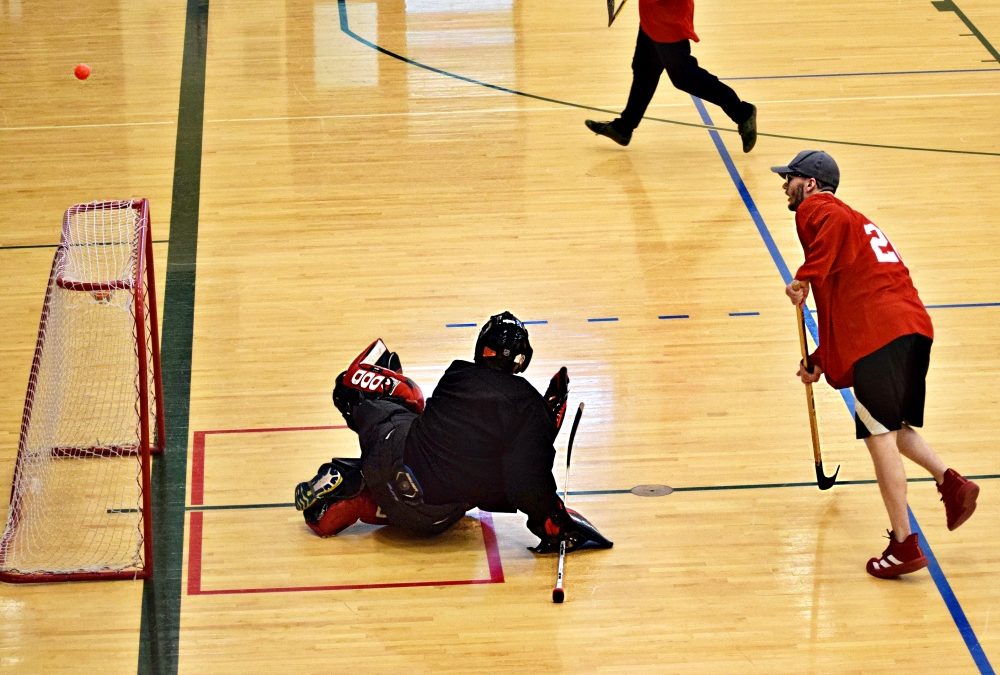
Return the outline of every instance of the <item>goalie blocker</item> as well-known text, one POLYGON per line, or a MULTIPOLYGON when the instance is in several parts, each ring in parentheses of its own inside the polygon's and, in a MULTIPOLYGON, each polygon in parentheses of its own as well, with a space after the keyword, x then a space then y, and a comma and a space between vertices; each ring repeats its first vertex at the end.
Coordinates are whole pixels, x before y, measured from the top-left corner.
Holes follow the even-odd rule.
POLYGON ((379 338, 366 348, 336 380, 332 400, 350 428, 358 433, 362 459, 335 459, 322 466, 316 477, 296 487, 296 504, 314 531, 323 536, 335 534, 357 521, 389 523, 417 533, 434 534, 447 530, 473 507, 492 512, 522 512, 528 515, 528 528, 542 540, 533 550, 542 554, 556 549, 563 538, 572 550, 588 546, 608 548, 612 545, 585 517, 566 509, 557 494, 552 471, 555 455, 553 443, 565 415, 569 379, 565 367, 554 375, 544 396, 519 374, 528 366, 532 352, 525 325, 508 312, 492 316, 479 333, 472 362, 457 359, 448 367, 426 404, 418 385, 404 375, 400 360, 379 338))

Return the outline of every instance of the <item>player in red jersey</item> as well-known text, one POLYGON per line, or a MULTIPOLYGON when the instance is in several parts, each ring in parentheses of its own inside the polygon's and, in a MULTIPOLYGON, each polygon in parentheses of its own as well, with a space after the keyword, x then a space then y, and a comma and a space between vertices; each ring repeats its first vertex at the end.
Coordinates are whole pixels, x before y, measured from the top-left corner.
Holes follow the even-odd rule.
POLYGON ((661 75, 665 71, 675 88, 721 107, 724 113, 738 126, 743 152, 750 152, 757 140, 756 107, 740 98, 734 90, 702 67, 691 53, 691 41, 700 41, 694 29, 694 0, 639 0, 640 25, 632 61, 633 78, 626 106, 619 118, 608 122, 585 120, 586 126, 596 134, 606 136, 621 145, 628 145, 634 130, 639 124, 657 88, 661 75))
POLYGON ((856 435, 867 444, 891 526, 889 545, 881 557, 870 559, 865 569, 875 577, 891 578, 927 567, 927 562, 908 520, 906 476, 901 456, 907 457, 933 475, 946 508, 947 525, 951 531, 966 521, 974 512, 980 487, 948 467, 913 427, 922 427, 926 378, 934 329, 907 269, 885 234, 864 216, 833 195, 841 180, 835 160, 823 151, 804 150, 785 166, 772 167, 783 179, 789 209, 795 213, 797 233, 806 259, 784 291, 794 305, 802 305, 812 291, 818 315, 819 345, 810 357, 811 369, 801 362, 797 374, 804 383, 817 382, 822 374, 833 388, 854 387, 856 435))

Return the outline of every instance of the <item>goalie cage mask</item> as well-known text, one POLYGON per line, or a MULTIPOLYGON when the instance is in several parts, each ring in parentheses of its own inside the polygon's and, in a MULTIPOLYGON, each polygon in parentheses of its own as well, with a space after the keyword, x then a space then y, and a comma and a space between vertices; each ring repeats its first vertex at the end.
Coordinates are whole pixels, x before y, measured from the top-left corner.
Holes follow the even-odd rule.
POLYGON ((528 332, 523 323, 507 310, 502 313, 494 315, 482 326, 476 343, 474 360, 477 364, 514 374, 524 372, 530 363, 533 351, 529 341, 528 332))

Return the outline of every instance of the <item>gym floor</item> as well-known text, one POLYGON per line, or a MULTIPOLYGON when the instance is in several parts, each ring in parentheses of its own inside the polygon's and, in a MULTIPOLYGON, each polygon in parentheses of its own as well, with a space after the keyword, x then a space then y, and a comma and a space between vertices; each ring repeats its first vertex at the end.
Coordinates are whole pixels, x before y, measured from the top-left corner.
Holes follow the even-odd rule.
MULTIPOLYGON (((998 401, 1000 294, 1000 130, 1000 6, 991 0, 793 5, 772 0, 697 3, 695 57, 758 108, 760 139, 749 155, 722 111, 674 89, 666 77, 627 149, 586 130, 584 119, 613 119, 627 97, 638 2, 629 2, 609 29, 603 2, 546 3, 539 0, 95 1, 72 7, 49 0, 0 0, 0 267, 5 285, 0 303, 0 482, 10 483, 42 300, 64 210, 83 201, 145 197, 150 200, 162 328, 168 450, 153 466, 154 574, 152 580, 3 586, 0 593, 0 670, 7 672, 287 672, 349 666, 361 672, 927 672, 993 672, 1000 655, 1000 583, 998 401), (612 550, 575 553, 566 562, 566 603, 551 603, 556 559, 532 555, 523 515, 477 512, 432 541, 359 524, 333 539, 315 538, 292 506, 292 488, 331 456, 357 456, 357 444, 329 401, 333 378, 373 338, 382 337, 427 395, 452 359, 471 357, 477 325, 506 308, 528 322, 535 356, 526 377, 541 390, 560 365, 570 370, 570 408, 587 403, 574 448, 568 500, 616 544, 612 550), (924 434, 948 463, 983 487, 978 512, 952 533, 930 478, 909 464, 911 516, 933 561, 929 569, 895 581, 873 580, 863 564, 885 548, 888 523, 866 449, 854 437, 850 394, 815 386, 825 470, 841 469, 835 487, 817 491, 793 310, 782 289, 803 258, 779 178, 768 170, 810 147, 835 156, 843 175, 839 196, 879 225, 903 256, 936 326, 924 434), (89 80, 72 76, 81 61, 92 67, 89 80)), ((562 430, 554 472, 562 488, 567 429, 562 430)))

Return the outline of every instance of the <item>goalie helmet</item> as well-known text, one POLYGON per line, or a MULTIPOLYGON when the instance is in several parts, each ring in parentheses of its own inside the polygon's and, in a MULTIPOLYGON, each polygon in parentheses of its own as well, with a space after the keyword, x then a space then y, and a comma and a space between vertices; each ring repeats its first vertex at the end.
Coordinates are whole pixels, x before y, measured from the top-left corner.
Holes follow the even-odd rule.
POLYGON ((482 326, 476 343, 474 360, 477 364, 514 374, 523 372, 529 365, 533 351, 528 338, 528 332, 523 323, 507 310, 500 314, 494 315, 482 326))

